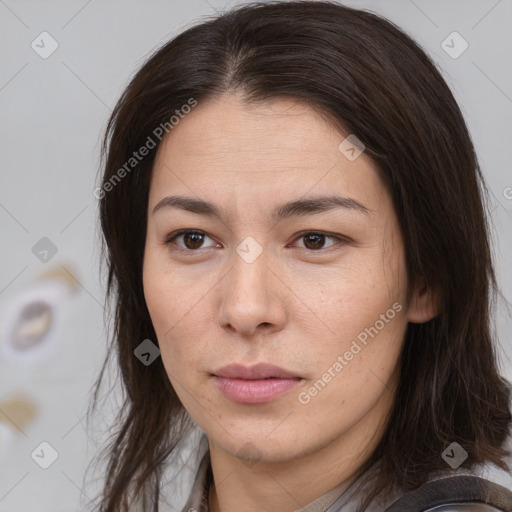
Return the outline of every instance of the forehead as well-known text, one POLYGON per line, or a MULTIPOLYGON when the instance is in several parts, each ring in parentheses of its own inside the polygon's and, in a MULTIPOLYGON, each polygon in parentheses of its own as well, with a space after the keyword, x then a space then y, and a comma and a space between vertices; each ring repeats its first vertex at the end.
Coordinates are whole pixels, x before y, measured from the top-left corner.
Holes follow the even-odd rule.
POLYGON ((158 150, 154 165, 151 190, 153 204, 159 199, 155 196, 170 188, 203 196, 214 187, 217 194, 232 193, 244 194, 263 199, 270 194, 281 194, 289 190, 291 195, 305 196, 310 189, 312 193, 338 192, 370 201, 375 209, 379 205, 384 188, 373 161, 363 153, 354 161, 349 160, 339 151, 339 145, 349 133, 342 133, 316 109, 294 98, 275 97, 256 104, 247 104, 240 95, 229 94, 199 102, 197 106, 180 120, 163 140, 158 150))
MULTIPOLYGON (((249 104, 238 94, 226 94, 216 98, 212 98, 199 102, 197 106, 176 125, 165 139, 160 149, 165 148, 169 151, 177 147, 183 156, 210 160, 236 158, 251 156, 259 160, 294 161, 300 162, 299 156, 310 155, 310 159, 316 161, 320 158, 323 162, 329 156, 324 150, 330 145, 330 139, 340 140, 340 135, 332 133, 335 129, 327 124, 316 111, 295 99, 283 97, 269 99, 257 104, 249 104)), ((251 162, 247 162, 247 168, 236 169, 239 172, 258 170, 252 168, 251 162)))

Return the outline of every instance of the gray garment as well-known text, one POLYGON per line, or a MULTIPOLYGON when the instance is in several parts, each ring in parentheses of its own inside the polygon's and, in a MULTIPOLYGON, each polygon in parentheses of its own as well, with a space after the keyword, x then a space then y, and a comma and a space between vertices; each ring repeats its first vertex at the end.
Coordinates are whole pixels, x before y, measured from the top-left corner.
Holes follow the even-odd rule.
POLYGON ((489 505, 478 503, 468 504, 461 504, 445 505, 432 508, 424 512, 500 512, 499 510, 489 505))

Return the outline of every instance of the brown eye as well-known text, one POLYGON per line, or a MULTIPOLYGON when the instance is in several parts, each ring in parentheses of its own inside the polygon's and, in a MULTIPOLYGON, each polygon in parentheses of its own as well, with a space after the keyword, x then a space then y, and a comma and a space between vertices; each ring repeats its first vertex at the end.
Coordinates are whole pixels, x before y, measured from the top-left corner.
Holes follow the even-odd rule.
POLYGON ((215 243, 210 237, 203 232, 191 230, 181 230, 170 234, 166 239, 165 245, 175 250, 187 251, 192 252, 202 248, 214 247, 215 243), (202 246, 206 239, 210 239, 213 243, 213 245, 202 246), (177 243, 174 241, 182 239, 182 243, 177 243))
POLYGON ((323 249, 327 249, 332 246, 337 244, 336 242, 340 243, 347 242, 347 240, 340 236, 328 235, 330 234, 319 232, 303 232, 297 240, 303 241, 303 245, 298 246, 313 251, 319 251, 323 249), (324 246, 327 240, 333 241, 328 246, 324 246))
POLYGON ((323 235, 314 233, 312 234, 306 235, 302 238, 304 239, 306 248, 315 250, 317 249, 321 249, 323 245, 325 242, 325 235, 323 235))
POLYGON ((183 239, 185 247, 188 249, 198 249, 202 245, 204 237, 204 235, 200 233, 196 233, 192 232, 193 233, 188 233, 183 235, 183 239))

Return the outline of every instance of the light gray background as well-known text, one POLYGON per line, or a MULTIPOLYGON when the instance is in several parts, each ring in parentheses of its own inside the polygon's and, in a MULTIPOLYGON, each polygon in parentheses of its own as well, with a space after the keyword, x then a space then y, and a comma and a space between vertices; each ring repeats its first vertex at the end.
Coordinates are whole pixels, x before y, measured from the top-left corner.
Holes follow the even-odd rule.
MULTIPOLYGON (((105 331, 103 325, 103 293, 98 274, 98 246, 95 232, 97 200, 93 196, 98 165, 100 138, 111 110, 132 74, 149 54, 174 35, 193 24, 201 16, 228 9, 237 3, 211 0, 167 1, 76 0, 68 1, 0 0, 0 93, 1 127, 0 226, 2 241, 0 256, 0 326, 7 307, 46 270, 71 264, 79 284, 79 291, 63 305, 64 327, 56 355, 30 371, 0 362, 0 401, 19 392, 30 396, 41 405, 36 421, 16 433, 13 444, 0 461, 0 512, 62 512, 79 510, 79 498, 88 502, 81 490, 88 457, 83 419, 89 390, 105 353, 105 331), (60 456, 48 470, 40 469, 29 456, 42 440, 52 444, 60 456), (60 45, 51 56, 44 60, 30 46, 43 30, 48 32, 60 45), (39 262, 30 249, 44 236, 57 245, 58 253, 47 263, 39 262)), ((506 299, 512 298, 512 188, 511 158, 512 114, 512 0, 493 0, 389 0, 382 2, 368 0, 344 2, 383 14, 414 37, 433 56, 463 109, 492 197, 492 220, 495 226, 495 245, 499 283, 506 299), (470 44, 467 50, 455 60, 440 45, 455 30, 470 44)), ((512 373, 511 319, 502 307, 498 312, 502 371, 510 380, 512 373)))

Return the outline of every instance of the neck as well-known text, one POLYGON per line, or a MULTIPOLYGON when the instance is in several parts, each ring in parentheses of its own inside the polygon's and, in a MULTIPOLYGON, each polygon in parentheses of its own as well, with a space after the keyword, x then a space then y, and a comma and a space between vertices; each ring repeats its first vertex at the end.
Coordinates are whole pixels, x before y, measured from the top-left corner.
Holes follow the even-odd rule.
POLYGON ((361 465, 370 457, 382 436, 385 424, 376 428, 374 416, 378 411, 373 410, 349 431, 321 447, 315 446, 310 453, 279 461, 270 457, 263 457, 252 466, 209 440, 213 479, 209 497, 209 512, 238 512, 242 510, 249 512, 290 512, 297 511, 305 507, 306 512, 310 503, 333 489, 338 497, 359 477, 361 465))

